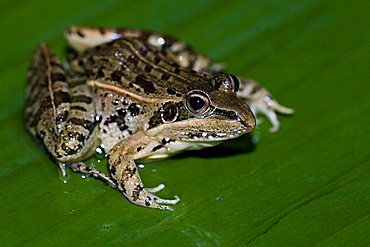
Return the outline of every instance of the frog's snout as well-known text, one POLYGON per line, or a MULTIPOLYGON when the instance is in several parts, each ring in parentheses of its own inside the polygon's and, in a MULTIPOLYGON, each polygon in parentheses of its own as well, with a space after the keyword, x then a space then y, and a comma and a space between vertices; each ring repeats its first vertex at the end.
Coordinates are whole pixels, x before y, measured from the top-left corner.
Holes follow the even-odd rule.
POLYGON ((242 112, 239 112, 239 120, 242 125, 246 128, 248 132, 255 128, 256 124, 256 119, 253 113, 250 109, 246 104, 244 104, 245 108, 242 112))

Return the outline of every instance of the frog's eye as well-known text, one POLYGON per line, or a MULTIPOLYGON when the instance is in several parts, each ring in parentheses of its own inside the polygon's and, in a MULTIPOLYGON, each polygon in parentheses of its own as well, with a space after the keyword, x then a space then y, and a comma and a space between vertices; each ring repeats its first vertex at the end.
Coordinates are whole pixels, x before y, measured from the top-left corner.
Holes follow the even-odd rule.
POLYGON ((193 115, 197 116, 201 116, 205 115, 208 111, 210 105, 210 101, 207 95, 204 93, 200 91, 192 91, 187 94, 187 95, 185 103, 186 107, 193 115))
POLYGON ((231 74, 229 74, 230 79, 231 77, 231 82, 233 86, 233 90, 236 94, 239 89, 239 81, 237 77, 231 74))
POLYGON ((239 81, 237 77, 231 74, 222 73, 218 73, 213 79, 213 83, 216 89, 228 92, 234 92, 236 93, 239 89, 239 81))

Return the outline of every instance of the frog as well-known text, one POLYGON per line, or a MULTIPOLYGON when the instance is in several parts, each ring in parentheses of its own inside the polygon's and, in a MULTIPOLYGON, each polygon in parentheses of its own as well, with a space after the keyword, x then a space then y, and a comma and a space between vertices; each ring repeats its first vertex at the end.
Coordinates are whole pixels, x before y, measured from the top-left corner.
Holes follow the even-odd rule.
POLYGON ((276 114, 292 114, 294 110, 278 103, 267 89, 252 79, 247 79, 225 72, 223 64, 214 63, 207 57, 194 49, 187 43, 165 34, 137 29, 121 28, 101 28, 70 26, 64 34, 70 49, 66 61, 62 61, 48 45, 40 44, 33 53, 27 76, 25 116, 27 129, 45 148, 58 165, 63 176, 67 176, 67 169, 102 180, 114 189, 118 189, 130 202, 140 206, 165 210, 173 210, 173 205, 181 201, 177 195, 172 199, 163 199, 156 194, 165 187, 164 183, 152 188, 145 186, 139 174, 139 162, 152 159, 166 158, 180 152, 214 146, 223 141, 239 137, 252 131, 256 125, 255 115, 261 113, 266 116, 272 125, 271 131, 275 132, 281 127, 276 114), (85 164, 86 160, 93 156, 98 146, 105 151, 108 165, 108 174, 85 164))

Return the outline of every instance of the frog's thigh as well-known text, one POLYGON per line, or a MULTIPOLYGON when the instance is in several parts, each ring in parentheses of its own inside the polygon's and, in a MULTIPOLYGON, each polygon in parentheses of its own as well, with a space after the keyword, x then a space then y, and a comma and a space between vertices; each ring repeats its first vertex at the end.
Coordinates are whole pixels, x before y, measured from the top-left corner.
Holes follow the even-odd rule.
POLYGON ((141 150, 147 150, 152 149, 160 143, 157 142, 140 133, 138 133, 122 141, 113 147, 109 154, 109 158, 108 160, 111 174, 116 180, 119 188, 123 193, 125 197, 129 199, 132 203, 143 206, 168 210, 172 210, 172 208, 165 204, 176 204, 179 200, 178 196, 171 200, 168 200, 160 198, 153 194, 164 188, 164 186, 160 185, 153 189, 149 189, 145 187, 141 179, 134 159, 137 152, 141 150))
MULTIPOLYGON (((27 102, 25 110, 25 115, 27 122, 27 127, 33 136, 37 138, 41 141, 52 156, 62 164, 68 163, 71 161, 82 160, 91 154, 93 150, 95 139, 94 134, 96 123, 92 118, 94 110, 93 102, 88 102, 85 100, 92 97, 84 84, 74 88, 73 92, 84 97, 75 97, 71 92, 69 83, 66 80, 65 71, 60 61, 49 47, 45 45, 40 45, 36 50, 33 56, 28 78, 26 97, 27 102)), ((63 175, 66 175, 64 166, 60 165, 63 175)))

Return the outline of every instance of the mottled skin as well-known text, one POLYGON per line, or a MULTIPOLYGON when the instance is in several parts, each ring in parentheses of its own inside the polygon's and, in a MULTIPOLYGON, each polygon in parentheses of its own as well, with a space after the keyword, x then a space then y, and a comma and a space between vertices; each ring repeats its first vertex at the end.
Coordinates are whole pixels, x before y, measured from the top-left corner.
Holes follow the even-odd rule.
POLYGON ((71 27, 66 33, 67 40, 75 51, 69 57, 68 62, 64 67, 50 48, 41 44, 34 53, 28 76, 27 99, 25 114, 29 131, 42 142, 52 156, 57 160, 65 176, 65 166, 71 167, 74 171, 92 175, 105 181, 122 192, 133 203, 148 207, 171 210, 170 204, 176 204, 179 200, 178 196, 170 200, 160 198, 154 194, 165 187, 161 185, 154 188, 147 188, 142 184, 135 161, 150 158, 162 158, 186 149, 197 149, 215 145, 221 141, 237 137, 250 131, 255 127, 255 118, 247 103, 254 112, 261 112, 269 118, 273 125, 272 131, 280 127, 274 111, 289 114, 293 111, 280 105, 270 97, 268 91, 253 81, 239 78, 222 72, 222 66, 215 64, 182 42, 161 34, 137 30, 119 29, 100 29, 71 27), (85 166, 83 161, 93 154, 95 148, 100 145, 107 151, 110 174, 106 175, 98 170, 85 166))

